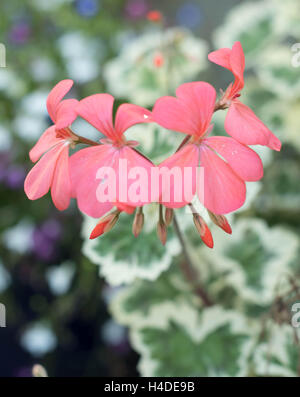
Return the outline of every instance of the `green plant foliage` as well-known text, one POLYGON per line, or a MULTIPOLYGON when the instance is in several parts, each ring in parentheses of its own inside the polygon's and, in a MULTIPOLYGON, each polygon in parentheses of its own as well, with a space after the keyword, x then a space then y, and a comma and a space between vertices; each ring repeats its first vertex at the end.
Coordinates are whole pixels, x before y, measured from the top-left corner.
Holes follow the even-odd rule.
MULTIPOLYGON (((167 269, 172 264, 172 258, 180 252, 180 246, 171 229, 169 231, 168 240, 165 246, 159 243, 156 232, 155 221, 152 228, 149 223, 137 239, 132 233, 132 217, 122 213, 116 227, 99 239, 89 240, 89 235, 93 227, 97 223, 92 219, 86 219, 83 231, 84 244, 83 247, 83 252, 89 259, 100 267, 100 274, 104 276, 110 284, 117 285, 131 282, 137 278, 143 278, 151 280, 155 280, 161 272, 167 269)), ((154 205, 152 216, 157 216, 157 210, 154 205)))

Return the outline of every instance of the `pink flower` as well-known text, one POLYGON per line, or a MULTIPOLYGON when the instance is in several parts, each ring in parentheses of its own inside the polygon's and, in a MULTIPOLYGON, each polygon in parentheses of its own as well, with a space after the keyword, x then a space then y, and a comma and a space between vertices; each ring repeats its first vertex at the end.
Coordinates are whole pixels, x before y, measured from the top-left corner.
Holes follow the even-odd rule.
POLYGON ((172 208, 181 207, 190 202, 197 191, 200 200, 205 207, 215 214, 225 214, 235 210, 243 205, 246 193, 245 181, 257 181, 263 176, 263 167, 260 158, 253 150, 231 138, 218 136, 212 137, 206 137, 211 130, 210 122, 214 110, 216 95, 215 89, 209 84, 204 82, 194 82, 181 85, 176 92, 177 98, 167 96, 157 100, 153 110, 153 119, 163 127, 190 135, 188 142, 176 153, 161 163, 158 168, 173 169, 178 166, 183 176, 186 167, 190 167, 193 171, 192 176, 185 177, 183 185, 175 182, 169 186, 160 186, 162 204, 172 208), (196 185, 197 181, 196 171, 199 166, 203 167, 203 188, 200 192, 196 185), (188 185, 192 187, 189 197, 182 195, 183 199, 179 202, 174 199, 177 194, 182 193, 178 190, 186 190, 188 185), (170 200, 163 199, 166 188, 170 200))
POLYGON ((74 121, 77 116, 75 108, 79 101, 72 99, 61 100, 71 88, 73 84, 73 80, 63 80, 56 85, 51 91, 47 99, 47 108, 54 125, 46 130, 32 149, 29 154, 31 160, 38 163, 32 169, 27 176, 24 183, 25 192, 30 200, 34 200, 44 196, 51 188, 51 194, 54 205, 60 210, 66 209, 69 205, 71 194, 71 184, 69 172, 69 147, 76 139, 67 127, 74 121))
MULTIPOLYGON (((140 167, 146 174, 145 180, 141 177, 139 182, 141 190, 150 192, 150 178, 152 163, 133 148, 138 142, 127 141, 124 136, 124 132, 130 127, 138 123, 151 122, 151 112, 139 106, 130 104, 123 104, 118 108, 114 125, 113 121, 113 108, 114 98, 108 94, 95 94, 80 101, 77 110, 78 114, 96 128, 108 138, 101 139, 101 144, 81 150, 70 157, 71 167, 71 175, 73 190, 73 194, 77 199, 78 206, 81 211, 92 217, 100 217, 105 214, 115 206, 128 212, 128 206, 140 206, 150 201, 141 199, 138 194, 134 198, 130 198, 129 192, 134 190, 134 180, 127 181, 128 174, 135 173, 135 167, 140 167), (105 182, 106 177, 99 177, 99 171, 109 168, 114 172, 116 189, 113 197, 104 198, 104 192, 99 191, 102 182, 105 182), (123 164, 127 166, 127 170, 123 169, 123 164)), ((111 187, 108 182, 107 187, 111 187)))
POLYGON ((240 93, 244 86, 244 79, 245 59, 242 47, 240 42, 236 42, 231 49, 227 48, 223 48, 213 52, 208 55, 209 60, 231 71, 235 78, 234 83, 229 85, 221 101, 225 105, 230 106, 225 121, 225 128, 226 132, 238 141, 247 145, 255 145, 257 144, 267 146, 272 149, 278 151, 281 149, 281 142, 258 118, 250 108, 243 104, 237 99, 240 95, 240 93))

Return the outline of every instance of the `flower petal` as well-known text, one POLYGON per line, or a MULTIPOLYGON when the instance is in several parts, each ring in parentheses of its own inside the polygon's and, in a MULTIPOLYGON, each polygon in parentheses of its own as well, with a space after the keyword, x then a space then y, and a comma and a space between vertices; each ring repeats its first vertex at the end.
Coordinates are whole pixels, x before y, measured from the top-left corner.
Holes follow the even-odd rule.
POLYGON ((151 171, 155 166, 147 159, 134 149, 124 145, 118 152, 113 165, 117 178, 116 177, 117 185, 117 206, 124 204, 135 207, 151 203, 151 171))
POLYGON ((108 94, 96 94, 85 98, 78 103, 77 109, 77 113, 83 118, 91 124, 103 134, 109 138, 114 139, 115 135, 112 118, 114 98, 108 94))
POLYGON ((210 149, 204 145, 201 148, 200 160, 201 162, 201 167, 204 167, 203 177, 204 179, 204 191, 197 192, 200 200, 205 207, 216 214, 225 214, 233 211, 241 207, 244 203, 246 195, 246 191, 245 182, 240 179, 228 164, 217 155, 210 149))
POLYGON ((197 134, 198 130, 197 122, 194 118, 194 114, 192 110, 186 104, 186 103, 176 98, 170 96, 166 96, 158 99, 155 104, 152 112, 154 120, 160 125, 165 128, 176 131, 192 135, 197 134))
POLYGON ((61 141, 61 139, 56 137, 55 125, 53 125, 46 130, 39 139, 33 148, 29 151, 29 156, 32 162, 36 162, 42 155, 54 146, 61 141))
POLYGON ((77 112, 76 109, 79 102, 78 100, 74 99, 66 99, 68 100, 64 100, 58 105, 56 117, 56 129, 59 130, 65 128, 69 126, 73 123, 77 116, 77 112))
POLYGON ((54 173, 53 180, 51 186, 51 194, 53 202, 57 209, 61 210, 65 210, 69 206, 71 195, 71 185, 69 169, 69 145, 64 143, 64 149, 60 153, 57 159, 56 165, 54 173))
POLYGON ((136 124, 141 123, 149 122, 153 121, 151 117, 152 115, 150 111, 138 105, 130 104, 125 103, 125 104, 120 105, 117 111, 116 115, 115 126, 115 130, 120 137, 127 129, 136 124))
POLYGON ((229 164, 231 167, 240 178, 246 181, 256 181, 262 178, 263 174, 263 165, 261 160, 257 153, 253 150, 241 144, 232 138, 219 136, 210 137, 202 141, 209 146, 222 156, 229 164))
POLYGON ((218 65, 227 69, 231 70, 230 59, 230 55, 232 50, 229 48, 222 48, 220 49, 219 49, 210 53, 209 52, 208 58, 210 61, 218 65))
POLYGON ((212 52, 208 55, 208 59, 212 62, 217 64, 231 71, 236 79, 234 84, 231 90, 232 95, 236 94, 243 88, 244 84, 244 79, 245 59, 243 50, 240 42, 235 42, 232 49, 228 48, 222 48, 216 51, 212 52))
POLYGON ((225 121, 225 129, 228 134, 241 143, 248 145, 260 145, 267 146, 273 150, 280 151, 281 147, 281 142, 263 123, 254 113, 251 109, 237 100, 233 100, 230 106, 225 121))
POLYGON ((193 115, 193 120, 197 125, 197 135, 201 135, 206 132, 211 120, 214 109, 216 98, 216 92, 213 86, 205 82, 193 82, 189 83, 186 83, 179 86, 176 91, 176 96, 186 104, 188 108, 192 111, 193 115))
POLYGON ((110 202, 99 202, 97 198, 97 189, 100 183, 96 176, 99 168, 103 167, 110 166, 114 158, 116 151, 111 145, 101 145, 97 146, 86 148, 79 151, 70 157, 70 169, 72 189, 72 197, 76 197, 79 209, 86 214, 92 217, 99 218, 115 206, 110 202))
POLYGON ((71 88, 73 84, 73 80, 67 79, 61 81, 57 84, 55 86, 51 91, 48 96, 47 101, 47 109, 50 116, 53 122, 55 123, 57 119, 57 115, 56 114, 58 106, 63 97, 68 93, 71 88))
POLYGON ((31 170, 28 174, 25 180, 24 185, 24 189, 26 194, 30 200, 34 200, 39 198, 43 196, 48 192, 50 187, 52 183, 54 173, 57 160, 60 154, 64 148, 64 144, 59 144, 47 152, 31 170))
POLYGON ((245 58, 244 53, 240 42, 235 42, 232 48, 232 50, 230 56, 230 60, 231 70, 234 75, 236 79, 234 86, 235 86, 236 91, 239 91, 243 88, 244 84, 244 80, 245 58))
POLYGON ((199 165, 199 147, 189 143, 180 150, 162 162, 158 167, 160 172, 159 187, 159 195, 160 199, 159 202, 170 208, 179 208, 191 202, 196 192, 197 172, 199 165), (174 175, 171 177, 167 175, 169 175, 174 175))

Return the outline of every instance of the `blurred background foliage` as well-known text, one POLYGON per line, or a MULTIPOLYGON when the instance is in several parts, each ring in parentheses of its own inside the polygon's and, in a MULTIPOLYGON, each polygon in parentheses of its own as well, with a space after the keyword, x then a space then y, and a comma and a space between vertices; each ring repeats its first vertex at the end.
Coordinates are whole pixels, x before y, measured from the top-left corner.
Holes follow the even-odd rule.
MULTIPOLYGON (((299 285, 300 157, 299 111, 300 107, 300 66, 292 65, 292 44, 300 42, 300 4, 298 0, 231 1, 81 0, 11 0, 0 5, 0 40, 7 48, 7 67, 0 69, 0 300, 7 307, 7 328, 0 328, 0 376, 31 376, 31 366, 37 362, 43 364, 51 376, 131 376, 135 375, 204 376, 295 376, 299 374, 299 350, 297 329, 291 327, 291 304, 300 299, 299 285), (245 50, 247 71, 243 99, 284 143, 281 153, 272 153, 269 149, 255 148, 263 158, 266 174, 261 182, 247 184, 248 196, 246 205, 230 218, 234 235, 228 236, 212 227, 215 238, 214 251, 204 247, 193 229, 191 216, 183 210, 177 213, 194 266, 193 272, 187 267, 177 238, 170 229, 165 249, 159 245, 156 235, 157 208, 154 204, 145 208, 146 225, 137 241, 131 234, 131 218, 125 214, 112 232, 97 240, 89 241, 88 236, 95 219, 82 218, 74 203, 66 212, 58 213, 48 196, 31 203, 23 193, 23 181, 30 166, 28 151, 49 124, 45 103, 48 92, 56 82, 64 78, 72 78, 75 82, 72 94, 78 98, 98 92, 111 92, 119 103, 130 101, 150 108, 160 95, 173 94, 176 86, 186 81, 207 80, 217 89, 226 87, 232 79, 230 73, 207 61, 208 51, 231 45, 238 39, 245 50), (159 9, 164 15, 163 25, 145 20, 150 9, 159 9), (205 306, 199 296, 200 280, 213 305, 205 306)), ((134 126, 127 135, 141 142, 141 150, 157 163, 177 149, 179 137, 153 125, 134 126)), ((81 120, 74 122, 74 130, 87 137, 96 137, 94 130, 81 120)), ((215 133, 223 134, 224 113, 214 115, 215 133)))

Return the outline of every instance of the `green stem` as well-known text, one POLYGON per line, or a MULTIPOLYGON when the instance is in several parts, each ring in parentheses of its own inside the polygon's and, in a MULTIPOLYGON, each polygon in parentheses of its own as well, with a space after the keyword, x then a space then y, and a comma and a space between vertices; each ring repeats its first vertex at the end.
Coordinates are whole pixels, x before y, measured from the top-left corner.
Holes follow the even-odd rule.
POLYGON ((201 281, 200 283, 199 277, 197 273, 193 267, 192 260, 188 251, 188 249, 182 233, 179 226, 175 213, 173 220, 175 232, 180 242, 185 260, 180 264, 181 270, 184 275, 186 279, 193 287, 194 291, 199 298, 203 301, 204 306, 209 307, 213 305, 212 301, 203 287, 201 281))

